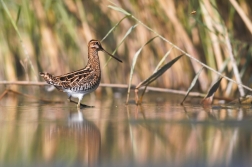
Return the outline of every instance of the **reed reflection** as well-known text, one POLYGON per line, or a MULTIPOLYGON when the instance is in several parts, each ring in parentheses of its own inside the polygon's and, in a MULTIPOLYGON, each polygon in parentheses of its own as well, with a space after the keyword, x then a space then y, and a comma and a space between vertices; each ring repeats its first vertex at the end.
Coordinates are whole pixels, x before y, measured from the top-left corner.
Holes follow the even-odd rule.
POLYGON ((251 119, 252 115, 248 110, 240 108, 230 109, 231 110, 225 109, 214 110, 212 109, 204 110, 200 107, 196 108, 186 107, 163 106, 159 108, 151 108, 151 106, 135 106, 127 107, 127 110, 129 122, 129 128, 130 136, 134 159, 136 159, 141 162, 157 162, 157 164, 168 161, 170 166, 182 166, 189 162, 189 166, 231 166, 236 163, 248 164, 252 163, 250 159, 239 155, 251 155, 251 133, 247 133, 252 130, 248 125, 247 119, 251 119))

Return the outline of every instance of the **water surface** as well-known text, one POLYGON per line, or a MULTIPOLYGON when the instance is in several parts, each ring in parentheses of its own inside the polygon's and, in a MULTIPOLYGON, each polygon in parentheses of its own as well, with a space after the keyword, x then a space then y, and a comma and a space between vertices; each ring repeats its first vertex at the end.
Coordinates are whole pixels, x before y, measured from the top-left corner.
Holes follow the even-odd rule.
POLYGON ((83 103, 96 106, 93 108, 87 108, 78 110, 74 104, 69 104, 66 100, 67 97, 61 94, 50 93, 42 97, 49 99, 64 101, 61 103, 46 103, 40 100, 14 95, 5 96, 0 102, 0 166, 50 166, 54 167, 77 166, 193 166, 250 166, 252 163, 252 111, 250 106, 228 106, 228 108, 217 106, 213 108, 204 109, 199 105, 193 105, 179 106, 181 98, 170 94, 161 94, 147 93, 144 102, 140 107, 133 104, 125 105, 125 98, 122 94, 117 94, 113 97, 103 96, 99 98, 92 95, 84 98, 83 103))

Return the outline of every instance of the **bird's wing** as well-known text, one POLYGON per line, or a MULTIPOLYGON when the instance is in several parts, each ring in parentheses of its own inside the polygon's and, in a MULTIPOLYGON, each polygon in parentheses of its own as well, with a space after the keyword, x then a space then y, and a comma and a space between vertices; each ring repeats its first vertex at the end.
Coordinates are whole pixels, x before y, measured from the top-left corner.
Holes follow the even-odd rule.
POLYGON ((93 74, 93 72, 91 68, 87 67, 86 68, 78 70, 73 72, 58 76, 54 77, 54 83, 53 85, 60 90, 65 89, 67 89, 81 86, 81 84, 86 83, 92 78, 93 74))

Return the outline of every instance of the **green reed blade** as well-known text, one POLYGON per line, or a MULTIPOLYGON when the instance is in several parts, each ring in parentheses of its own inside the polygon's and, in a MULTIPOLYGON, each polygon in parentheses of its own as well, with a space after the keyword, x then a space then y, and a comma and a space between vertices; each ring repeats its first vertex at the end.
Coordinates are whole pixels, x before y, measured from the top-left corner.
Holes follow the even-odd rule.
POLYGON ((126 38, 138 24, 136 24, 131 27, 130 28, 126 33, 123 38, 120 42, 118 46, 117 45, 116 50, 111 54, 115 54, 116 51, 126 38))
POLYGON ((144 47, 145 46, 151 42, 157 37, 159 36, 156 36, 152 38, 148 41, 135 53, 132 63, 131 67, 130 76, 129 80, 128 87, 127 97, 126 104, 128 104, 129 98, 130 89, 133 75, 133 73, 137 59, 140 53, 144 47))
POLYGON ((155 80, 160 76, 174 64, 177 60, 181 58, 184 54, 183 54, 179 56, 174 59, 166 64, 162 67, 156 72, 151 75, 150 77, 143 81, 139 84, 138 85, 136 88, 137 89, 139 89, 141 86, 148 85, 155 80))
MULTIPOLYGON (((160 67, 170 53, 172 51, 173 47, 169 50, 167 50, 169 51, 165 54, 156 67, 153 73, 155 73, 160 67)), ((146 85, 142 93, 142 94, 138 103, 141 103, 144 95, 147 88, 147 85, 146 85)))
POLYGON ((120 12, 128 16, 130 16, 132 15, 123 9, 122 8, 109 5, 107 6, 112 9, 120 12))
POLYGON ((1 3, 4 8, 4 10, 7 14, 12 24, 20 39, 21 41, 22 39, 20 33, 14 20, 11 15, 9 10, 3 0, 0 0, 1 3))
MULTIPOLYGON (((118 44, 116 48, 113 52, 112 55, 114 55, 118 49, 121 44, 123 43, 126 38, 138 24, 131 26, 122 39, 119 44, 119 46, 118 44)), ((113 57, 109 57, 109 58, 105 64, 104 67, 106 67, 108 63, 111 59, 113 57)))
POLYGON ((156 68, 155 67, 154 73, 158 70, 167 57, 170 53, 172 51, 173 47, 169 50, 168 51, 163 57, 160 61, 156 68))
POLYGON ((223 78, 222 76, 219 80, 218 78, 218 81, 214 84, 212 86, 208 92, 205 98, 207 98, 211 96, 216 92, 219 87, 220 83, 223 78))
POLYGON ((21 8, 22 9, 20 5, 18 8, 18 11, 15 23, 17 24, 19 20, 21 12, 21 8))
POLYGON ((128 17, 127 15, 121 19, 116 25, 112 27, 109 31, 100 42, 101 42, 106 39, 109 34, 113 31, 114 31, 115 27, 116 29, 117 27, 124 19, 128 17))
POLYGON ((198 78, 202 71, 204 67, 202 67, 197 73, 196 75, 191 83, 190 87, 188 89, 184 98, 181 103, 182 106, 183 104, 183 103, 188 96, 192 89, 195 85, 198 79, 198 78))

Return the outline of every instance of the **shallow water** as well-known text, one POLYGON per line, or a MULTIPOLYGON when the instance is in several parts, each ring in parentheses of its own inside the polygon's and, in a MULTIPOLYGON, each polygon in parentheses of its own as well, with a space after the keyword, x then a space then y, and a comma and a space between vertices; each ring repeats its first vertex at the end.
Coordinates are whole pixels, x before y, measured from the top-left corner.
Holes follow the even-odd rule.
MULTIPOLYGON (((0 166, 51 166, 55 167, 76 166, 192 166, 250 166, 252 153, 252 110, 250 106, 241 107, 229 106, 230 109, 218 107, 205 109, 198 105, 192 105, 180 106, 181 97, 167 94, 160 94, 146 93, 144 102, 140 107, 133 104, 125 105, 125 97, 118 93, 113 97, 105 97, 96 98, 93 96, 88 96, 82 101, 88 104, 92 104, 96 108, 88 108, 77 110, 75 104, 63 103, 45 103, 36 99, 11 95, 5 96, 0 102, 0 166)), ((46 99, 66 100, 66 96, 54 92, 46 95, 46 99)))

